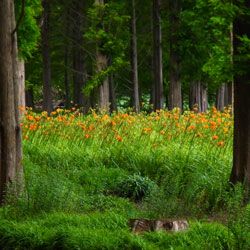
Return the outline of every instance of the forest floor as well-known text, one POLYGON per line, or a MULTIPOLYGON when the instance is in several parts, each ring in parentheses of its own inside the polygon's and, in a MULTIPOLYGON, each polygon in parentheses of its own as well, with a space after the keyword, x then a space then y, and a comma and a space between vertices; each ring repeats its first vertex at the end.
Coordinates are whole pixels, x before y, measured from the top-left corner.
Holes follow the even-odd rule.
POLYGON ((232 189, 228 184, 232 163, 232 140, 233 122, 229 112, 220 113, 213 109, 205 114, 196 114, 188 111, 181 115, 176 111, 171 112, 163 111, 150 114, 116 114, 110 115, 93 113, 84 117, 76 110, 58 110, 48 116, 46 112, 37 114, 28 109, 22 124, 23 137, 25 189, 22 196, 18 198, 10 194, 7 198, 9 204, 0 210, 0 249, 7 249, 211 249, 250 249, 250 206, 242 206, 243 188, 239 185, 232 189), (183 232, 169 233, 164 231, 133 234, 127 222, 134 218, 161 219, 187 219, 190 227, 183 232))

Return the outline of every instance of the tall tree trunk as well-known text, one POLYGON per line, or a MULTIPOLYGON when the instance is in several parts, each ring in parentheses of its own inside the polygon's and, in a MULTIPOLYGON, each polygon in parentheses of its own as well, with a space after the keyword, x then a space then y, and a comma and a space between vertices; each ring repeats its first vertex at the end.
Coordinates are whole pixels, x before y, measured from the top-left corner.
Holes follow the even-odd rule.
MULTIPOLYGON (((70 42, 68 38, 65 38, 64 55, 64 77, 65 95, 65 104, 66 108, 69 108, 70 106, 70 81, 69 72, 70 60, 69 62, 70 54, 70 42)), ((65 17, 65 34, 68 35, 70 31, 70 11, 68 10, 66 10, 65 17)))
POLYGON ((153 52, 154 50, 153 63, 154 81, 155 91, 154 106, 154 110, 158 110, 163 108, 164 101, 163 88, 163 75, 162 54, 162 40, 161 23, 160 4, 160 0, 153 0, 153 35, 154 47, 153 52))
POLYGON ((53 109, 52 97, 51 76, 51 66, 50 49, 49 36, 50 26, 49 22, 50 10, 50 5, 49 0, 44 0, 42 1, 43 11, 43 22, 41 35, 42 37, 42 49, 43 69, 43 110, 47 111, 49 114, 53 109))
MULTIPOLYGON (((240 182, 244 184, 246 188, 246 199, 249 200, 250 196, 249 192, 250 188, 250 100, 249 96, 250 90, 250 73, 248 68, 250 64, 250 60, 246 56, 241 55, 240 59, 237 57, 240 53, 240 46, 242 46, 242 41, 240 41, 239 37, 245 35, 250 36, 250 23, 247 15, 245 16, 238 16, 235 22, 234 27, 234 52, 235 56, 234 65, 236 69, 239 67, 244 70, 244 74, 236 75, 234 80, 235 84, 234 93, 235 98, 234 105, 234 135, 233 158, 233 166, 230 178, 231 183, 236 184, 234 183, 240 182), (244 60, 243 62, 238 60, 244 60)), ((245 6, 250 9, 250 0, 245 0, 245 6)))
POLYGON ((84 1, 73 0, 73 4, 72 19, 74 20, 73 23, 73 71, 74 93, 74 103, 79 106, 85 108, 83 109, 88 109, 89 107, 89 101, 87 97, 83 95, 83 89, 85 85, 86 81, 86 72, 84 58, 83 44, 84 42, 83 37, 84 19, 83 15, 84 11, 84 1))
POLYGON ((0 21, 1 25, 0 34, 0 53, 2 61, 0 65, 0 205, 4 203, 8 184, 22 180, 17 177, 20 177, 22 172, 21 161, 21 131, 19 123, 18 96, 18 92, 17 85, 18 81, 17 62, 17 44, 16 33, 12 33, 15 28, 14 1, 12 0, 2 0, 0 3, 0 21))
POLYGON ((170 73, 169 94, 169 102, 168 100, 169 109, 172 110, 173 108, 177 108, 182 109, 182 96, 181 89, 180 68, 180 58, 178 45, 179 43, 178 35, 179 36, 180 19, 181 5, 181 1, 179 0, 175 0, 177 1, 170 1, 169 3, 170 29, 170 70, 169 75, 170 73))
MULTIPOLYGON (((106 77, 99 86, 98 89, 98 108, 100 111, 104 111, 108 112, 109 110, 110 103, 109 102, 109 84, 108 77, 106 77)), ((101 45, 99 44, 97 45, 96 60, 96 69, 97 73, 102 71, 106 69, 108 65, 108 60, 106 55, 97 48, 101 45)), ((95 5, 104 5, 104 0, 95 0, 95 5)))
POLYGON ((134 111, 137 113, 141 112, 140 111, 139 91, 138 74, 138 65, 137 46, 137 38, 136 19, 135 0, 132 0, 131 5, 132 3, 132 10, 131 29, 131 77, 133 88, 133 103, 134 111))

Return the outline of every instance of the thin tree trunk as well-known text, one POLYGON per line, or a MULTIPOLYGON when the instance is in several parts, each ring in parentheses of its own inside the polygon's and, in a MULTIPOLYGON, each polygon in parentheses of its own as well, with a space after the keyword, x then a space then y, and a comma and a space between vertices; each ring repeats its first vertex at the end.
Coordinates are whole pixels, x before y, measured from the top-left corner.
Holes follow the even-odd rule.
POLYGON ((138 72, 138 65, 137 46, 137 39, 136 20, 136 15, 135 4, 135 0, 132 0, 132 10, 131 29, 131 77, 133 88, 133 103, 134 111, 137 113, 141 112, 140 111, 139 91, 138 72))
POLYGON ((224 84, 222 84, 217 91, 216 98, 216 109, 220 111, 223 111, 226 105, 225 104, 226 89, 226 85, 224 84))
POLYGON ((2 0, 0 3, 0 21, 1 25, 0 34, 0 53, 3 63, 0 64, 0 205, 4 204, 7 189, 7 185, 17 181, 22 181, 18 178, 22 172, 21 161, 21 131, 19 123, 18 96, 17 85, 18 81, 17 66, 17 44, 16 33, 12 34, 12 33, 15 28, 14 1, 10 0, 2 0))
POLYGON ((114 82, 114 78, 113 74, 111 74, 108 79, 109 81, 109 86, 110 90, 109 88, 110 104, 110 112, 113 113, 111 112, 116 112, 117 110, 116 100, 116 96, 114 82))
MULTIPOLYGON (((102 111, 108 112, 110 108, 109 97, 109 84, 108 77, 106 77, 102 82, 98 88, 98 108, 101 112, 102 111)), ((97 73, 102 71, 106 69, 108 65, 108 61, 107 56, 98 49, 99 44, 97 45, 96 60, 96 69, 97 73)), ((104 0, 95 0, 95 5, 104 5, 104 0)))
POLYGON ((84 40, 83 34, 84 30, 84 20, 85 6, 83 1, 74 0, 73 3, 72 20, 73 18, 73 35, 72 33, 73 39, 73 76, 74 90, 73 94, 74 98, 74 103, 78 106, 83 108, 83 112, 86 114, 90 107, 90 102, 89 97, 83 94, 83 90, 87 80, 86 74, 85 59, 85 54, 83 50, 84 40))
MULTIPOLYGON (((15 179, 13 187, 12 185, 12 189, 17 197, 23 191, 24 185, 23 171, 22 162, 22 157, 23 153, 22 148, 22 137, 20 124, 21 122, 21 116, 20 107, 21 101, 25 106, 25 71, 24 60, 18 58, 17 36, 16 32, 12 34, 12 55, 13 67, 14 99, 15 117, 16 125, 15 132, 16 146, 15 175, 15 179)), ((13 2, 12 4, 12 30, 16 30, 15 11, 15 7, 13 2)))
MULTIPOLYGON (((70 44, 69 39, 66 38, 65 40, 64 53, 64 77, 65 95, 65 104, 66 108, 69 108, 70 106, 70 83, 69 70, 70 62, 69 64, 70 50, 70 44)), ((66 36, 69 34, 70 30, 70 22, 69 20, 70 16, 70 12, 68 9, 65 14, 65 32, 66 36)))
POLYGON ((168 103, 170 111, 174 108, 178 108, 182 111, 182 96, 181 89, 180 68, 180 58, 178 45, 179 43, 178 35, 179 31, 180 21, 181 1, 179 0, 175 0, 177 1, 170 1, 169 3, 170 9, 170 44, 170 70, 169 97, 169 101, 168 103))
POLYGON ((163 108, 164 101, 163 88, 163 75, 162 54, 162 40, 161 23, 160 4, 160 0, 153 0, 153 24, 154 50, 153 64, 154 80, 155 91, 154 106, 154 110, 159 110, 163 108))
POLYGON ((43 22, 41 36, 42 34, 42 48, 43 68, 43 110, 47 111, 49 114, 53 109, 52 97, 51 76, 51 64, 50 51, 49 36, 50 26, 49 22, 50 10, 50 5, 49 0, 44 0, 42 1, 43 11, 43 22))
POLYGON ((201 84, 201 106, 200 111, 202 112, 206 112, 208 108, 208 102, 207 87, 205 85, 201 84))

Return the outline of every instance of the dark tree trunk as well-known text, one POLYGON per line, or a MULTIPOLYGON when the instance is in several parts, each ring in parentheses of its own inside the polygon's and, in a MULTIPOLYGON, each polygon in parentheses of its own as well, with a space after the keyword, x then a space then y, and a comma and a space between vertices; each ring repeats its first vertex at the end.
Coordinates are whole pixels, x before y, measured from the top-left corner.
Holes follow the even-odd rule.
MULTIPOLYGON (((64 77, 65 95, 65 104, 66 108, 69 108, 70 106, 70 73, 69 75, 70 62, 69 57, 70 59, 70 43, 69 39, 66 38, 65 40, 64 55, 64 77)), ((65 14, 65 31, 66 37, 70 32, 70 12, 68 9, 65 14)))
POLYGON ((31 87, 25 91, 25 96, 26 106, 29 107, 30 107, 34 108, 34 103, 33 88, 31 87))
POLYGON ((132 3, 132 10, 131 29, 131 79, 133 87, 133 107, 135 112, 138 113, 140 112, 139 90, 138 73, 138 66, 137 47, 137 39, 136 20, 136 15, 135 4, 135 0, 132 0, 131 5, 132 3))
POLYGON ((169 75, 170 73, 169 94, 169 99, 168 104, 170 111, 174 108, 178 108, 182 111, 182 95, 181 90, 180 67, 180 57, 179 53, 180 53, 178 46, 179 42, 179 37, 178 39, 179 33, 180 21, 181 1, 179 0, 175 0, 177 1, 170 1, 169 3, 170 29, 170 70, 169 75))
POLYGON ((160 0, 153 0, 153 28, 154 54, 153 58, 154 86, 155 91, 154 92, 155 97, 154 100, 154 110, 159 110, 163 108, 164 101, 163 88, 163 75, 162 54, 162 40, 161 23, 160 4, 160 0))
POLYGON ((49 22, 50 10, 50 5, 49 0, 44 0, 42 1, 43 11, 43 22, 41 35, 42 37, 42 49, 43 69, 43 110, 47 111, 49 114, 53 109, 52 97, 51 76, 51 66, 50 49, 49 36, 50 26, 49 22))
MULTIPOLYGON (((17 44, 16 33, 12 34, 12 33, 15 28, 14 1, 12 0, 2 0, 0 3, 0 21, 1 25, 0 34, 0 53, 2 62, 0 65, 0 205, 4 204, 7 189, 7 185, 12 183, 17 184, 22 181, 22 172, 21 159, 22 155, 21 144, 21 131, 19 123, 18 96, 18 69, 17 44)), ((16 188, 15 191, 19 192, 16 188)))
MULTIPOLYGON (((250 200, 249 199, 250 179, 250 100, 249 96, 250 90, 250 75, 249 68, 250 62, 246 55, 242 57, 237 57, 240 52, 239 48, 242 44, 238 36, 246 35, 250 38, 250 24, 248 16, 239 16, 236 20, 234 26, 234 35, 235 33, 234 42, 234 65, 236 69, 239 67, 244 70, 244 74, 236 75, 234 80, 235 84, 234 93, 235 98, 234 105, 234 135, 233 158, 233 166, 230 178, 230 182, 234 184, 240 182, 244 184, 246 188, 246 199, 250 200)), ((250 8, 250 0, 246 0, 245 4, 247 8, 250 8)))
POLYGON ((77 106, 84 107, 84 112, 86 113, 89 108, 89 97, 85 96, 83 93, 83 89, 86 83, 86 78, 85 57, 83 49, 84 40, 83 37, 84 23, 84 19, 83 14, 85 10, 84 1, 73 0, 73 5, 72 12, 73 26, 73 72, 74 92, 73 94, 74 98, 74 102, 77 106))
POLYGON ((116 112, 117 111, 116 96, 114 82, 114 78, 113 74, 110 74, 108 78, 109 82, 109 89, 110 105, 110 110, 111 114, 112 112, 116 112))

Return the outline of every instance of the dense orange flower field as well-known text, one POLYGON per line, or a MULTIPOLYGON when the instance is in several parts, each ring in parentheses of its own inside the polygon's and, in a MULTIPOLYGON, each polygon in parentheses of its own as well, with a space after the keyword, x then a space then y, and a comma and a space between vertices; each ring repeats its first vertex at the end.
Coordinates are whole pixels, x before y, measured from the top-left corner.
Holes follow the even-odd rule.
POLYGON ((232 143, 233 121, 230 109, 226 109, 224 112, 220 112, 213 108, 208 113, 196 113, 192 111, 187 111, 180 115, 179 110, 169 111, 162 110, 149 114, 144 113, 138 114, 132 113, 97 114, 94 110, 88 115, 84 115, 74 108, 70 110, 58 109, 53 111, 49 116, 47 112, 37 113, 33 112, 29 107, 25 112, 24 118, 22 124, 23 140, 31 141, 38 136, 42 140, 47 140, 51 137, 55 137, 59 139, 70 140, 80 143, 90 143, 95 140, 105 142, 110 144, 119 143, 126 143, 130 144, 136 141, 148 141, 152 147, 157 147, 163 144, 168 144, 171 140, 184 145, 187 141, 193 144, 209 144, 221 148, 229 147, 232 143))

